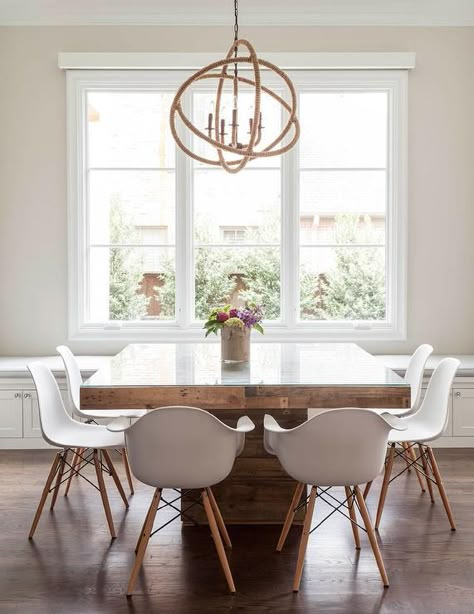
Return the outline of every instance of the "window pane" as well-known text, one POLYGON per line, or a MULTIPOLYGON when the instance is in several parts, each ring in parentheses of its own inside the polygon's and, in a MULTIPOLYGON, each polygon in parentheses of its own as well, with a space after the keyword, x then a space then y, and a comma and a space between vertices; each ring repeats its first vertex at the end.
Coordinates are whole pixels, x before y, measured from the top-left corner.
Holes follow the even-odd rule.
POLYGON ((89 167, 174 167, 175 146, 168 126, 169 111, 173 96, 173 92, 118 92, 88 92, 87 97, 87 130, 89 167))
POLYGON ((221 243, 280 243, 280 172, 271 170, 245 170, 236 175, 204 169, 196 169, 194 176, 194 235, 196 243, 210 244, 221 243))
POLYGON ((89 274, 89 321, 94 322, 113 320, 131 321, 136 320, 160 320, 175 319, 175 250, 171 248, 132 248, 128 247, 112 248, 92 247, 90 251, 89 274))
POLYGON ((300 243, 383 243, 385 232, 386 188, 386 171, 340 171, 305 171, 301 173, 300 194, 300 243), (349 235, 341 227, 341 220, 354 218, 360 222, 349 235))
POLYGON ((304 320, 384 320, 386 316, 385 307, 386 302, 385 277, 385 248, 346 247, 330 248, 308 247, 300 249, 300 317, 304 320))
POLYGON ((300 95, 300 115, 301 127, 300 150, 300 162, 302 167, 331 168, 365 168, 369 167, 386 168, 387 134, 387 94, 383 92, 305 92, 300 95))
POLYGON ((89 232, 91 244, 175 244, 175 171, 127 171, 90 171, 89 176, 89 232))
POLYGON ((251 302, 265 306, 265 320, 278 320, 280 316, 280 252, 278 248, 228 248, 206 247, 195 249, 195 317, 199 320, 206 319, 210 310, 215 307, 230 303, 236 306, 251 302))

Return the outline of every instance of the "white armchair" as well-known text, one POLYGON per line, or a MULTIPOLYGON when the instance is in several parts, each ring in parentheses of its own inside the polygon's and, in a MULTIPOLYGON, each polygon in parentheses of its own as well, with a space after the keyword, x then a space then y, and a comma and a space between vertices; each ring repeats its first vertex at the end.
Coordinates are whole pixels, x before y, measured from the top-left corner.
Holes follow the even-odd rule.
POLYGON ((230 548, 231 544, 223 519, 210 487, 225 479, 231 471, 236 457, 242 452, 245 441, 245 434, 256 427, 248 417, 240 418, 236 428, 231 428, 209 413, 198 408, 173 406, 153 410, 130 426, 121 418, 107 426, 110 431, 124 431, 131 469, 137 479, 155 488, 155 493, 145 520, 136 548, 137 555, 128 586, 127 595, 131 595, 142 563, 149 539, 153 531, 153 524, 163 488, 180 489, 199 489, 218 554, 230 591, 235 593, 235 587, 223 545, 222 538, 230 548))
POLYGON ((264 444, 267 451, 277 456, 286 472, 298 482, 297 488, 288 512, 277 547, 281 551, 293 521, 306 485, 311 485, 310 495, 304 499, 307 504, 293 588, 294 592, 299 590, 307 545, 311 529, 311 523, 317 496, 336 509, 346 508, 353 532, 356 548, 360 548, 360 543, 355 508, 359 508, 384 585, 388 586, 388 579, 368 512, 359 485, 371 481, 383 468, 389 432, 393 429, 403 429, 400 418, 386 414, 380 415, 370 410, 353 408, 329 410, 315 416, 299 426, 288 430, 281 428, 272 416, 265 416, 264 444), (334 486, 344 487, 346 499, 334 505, 335 496, 326 494, 334 486))

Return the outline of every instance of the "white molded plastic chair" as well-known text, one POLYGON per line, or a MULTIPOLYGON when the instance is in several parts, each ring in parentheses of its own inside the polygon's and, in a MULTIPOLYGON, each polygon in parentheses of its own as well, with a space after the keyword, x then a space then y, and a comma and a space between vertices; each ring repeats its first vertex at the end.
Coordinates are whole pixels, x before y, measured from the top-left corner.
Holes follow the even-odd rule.
POLYGON ((382 469, 385 457, 388 435, 392 427, 398 430, 401 420, 388 414, 380 415, 367 409, 344 408, 329 410, 315 416, 296 428, 286 430, 280 427, 272 416, 266 414, 264 422, 264 442, 266 451, 277 456, 286 472, 299 483, 288 512, 276 550, 281 551, 298 508, 301 497, 306 485, 311 485, 310 496, 303 499, 307 506, 293 587, 294 592, 299 590, 306 551, 316 499, 318 497, 339 511, 345 507, 349 515, 345 514, 351 522, 356 548, 360 548, 360 544, 355 507, 359 508, 384 585, 388 587, 388 579, 368 512, 359 485, 371 481, 382 469), (344 486, 346 498, 341 502, 327 492, 334 486, 344 486))
POLYGON ((411 391, 411 403, 410 408, 384 409, 377 409, 377 413, 389 413, 400 417, 404 417, 413 414, 419 409, 421 397, 422 384, 426 363, 434 348, 428 344, 422 344, 414 352, 410 359, 403 380, 410 385, 411 391))
POLYGON ((95 467, 98 485, 93 484, 88 478, 84 478, 100 491, 101 496, 110 532, 112 539, 116 537, 115 531, 103 475, 104 470, 113 478, 126 507, 128 507, 127 500, 108 452, 108 449, 124 447, 124 438, 122 433, 110 433, 105 426, 95 425, 86 425, 72 419, 66 411, 55 379, 48 367, 41 363, 35 362, 27 365, 36 386, 38 398, 41 431, 44 439, 49 444, 62 449, 54 458, 29 534, 29 539, 33 537, 49 492, 53 492, 51 510, 55 505, 61 483, 66 479, 68 473, 83 476, 79 468, 70 464, 67 457, 72 450, 82 450, 81 457, 81 463, 87 464, 91 462, 86 455, 87 450, 92 449, 92 461, 95 467), (52 488, 52 483, 56 476, 56 482, 52 488))
MULTIPOLYGON (((460 362, 453 358, 446 358, 441 361, 432 374, 424 399, 417 412, 401 420, 406 427, 406 441, 410 442, 410 448, 418 447, 419 456, 414 458, 412 463, 418 471, 426 478, 431 500, 434 503, 432 483, 436 484, 444 505, 452 530, 456 528, 452 513, 439 470, 433 451, 427 443, 436 439, 442 434, 446 427, 449 413, 448 405, 451 386, 460 362)), ((395 447, 399 440, 396 432, 390 432, 388 440, 390 447, 385 468, 384 478, 378 506, 375 528, 379 527, 389 483, 404 472, 406 468, 391 480, 391 476, 395 455, 400 456, 405 453, 395 447)))
MULTIPOLYGON (((76 416, 85 420, 87 424, 96 423, 95 420, 104 419, 112 420, 119 417, 134 418, 139 418, 146 414, 147 410, 143 409, 123 409, 101 410, 97 409, 89 410, 83 410, 80 406, 80 387, 83 381, 78 362, 71 350, 66 346, 57 346, 56 349, 61 356, 65 367, 68 385, 68 397, 73 412, 76 416)), ((121 453, 131 494, 134 494, 134 489, 128 462, 126 449, 123 449, 121 453)), ((72 473, 66 487, 65 494, 66 496, 71 485, 72 473)), ((79 462, 79 456, 76 454, 73 460, 73 465, 79 462)))
MULTIPOLYGON (((411 393, 411 401, 410 408, 382 409, 374 409, 378 414, 389 413, 399 417, 411 415, 419 409, 424 372, 427 360, 433 351, 433 347, 428 344, 422 344, 414 352, 409 361, 404 378, 405 382, 410 385, 411 393)), ((409 442, 400 442, 405 451, 405 461, 409 471, 416 457, 413 448, 409 442)), ((416 473, 420 486, 422 492, 425 492, 425 487, 424 480, 421 473, 416 470, 416 473)), ((371 487, 372 483, 368 482, 364 491, 364 498, 366 498, 371 487)))
POLYGON ((161 495, 163 488, 180 489, 199 489, 219 557, 230 591, 235 593, 235 587, 221 538, 231 547, 231 543, 218 507, 210 487, 225 479, 231 471, 236 457, 242 452, 245 441, 245 433, 253 430, 255 426, 247 416, 240 418, 235 429, 228 426, 211 414, 198 408, 173 406, 160 408, 149 412, 130 427, 122 418, 108 425, 108 430, 125 430, 125 440, 128 450, 131 469, 136 478, 156 489, 137 544, 135 562, 128 585, 127 596, 132 593, 153 528, 153 524, 161 498, 165 506, 169 504, 162 499, 161 495))

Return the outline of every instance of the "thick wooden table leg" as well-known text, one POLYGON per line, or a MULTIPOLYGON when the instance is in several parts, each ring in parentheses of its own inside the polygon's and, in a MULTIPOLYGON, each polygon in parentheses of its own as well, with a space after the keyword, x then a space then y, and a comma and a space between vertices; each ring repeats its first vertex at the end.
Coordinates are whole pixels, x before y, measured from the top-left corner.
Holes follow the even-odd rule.
MULTIPOLYGON (((252 410, 218 410, 212 413, 231 426, 235 426, 238 418, 247 413, 256 425, 255 431, 247 434, 244 450, 236 460, 233 470, 227 479, 211 488, 227 525, 244 524, 275 524, 282 525, 293 497, 296 483, 283 469, 277 458, 265 452, 263 444, 263 418, 266 412, 272 414, 284 428, 294 427, 304 422, 307 418, 307 410, 252 410)), ((200 524, 207 524, 207 519, 201 506, 196 506, 186 512, 192 518, 200 524)), ((192 491, 188 496, 184 496, 181 504, 183 509, 189 506, 192 498, 197 500, 200 496, 199 491, 192 491)), ((295 515, 294 524, 302 525, 305 509, 301 508, 295 515)), ((191 521, 183 516, 183 524, 192 525, 191 521)))

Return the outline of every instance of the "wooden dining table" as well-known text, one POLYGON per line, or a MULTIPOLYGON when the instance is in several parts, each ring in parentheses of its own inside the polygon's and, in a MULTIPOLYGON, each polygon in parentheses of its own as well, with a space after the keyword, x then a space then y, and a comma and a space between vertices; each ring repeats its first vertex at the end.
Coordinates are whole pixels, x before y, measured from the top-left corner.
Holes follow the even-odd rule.
MULTIPOLYGON (((235 426, 239 416, 248 415, 256 425, 256 430, 248 434, 244 451, 236 460, 233 471, 227 479, 212 488, 227 524, 279 524, 283 521, 295 487, 293 480, 284 472, 277 459, 265 452, 263 444, 263 416, 271 413, 284 428, 297 426, 314 414, 330 408, 347 407, 374 408, 408 408, 410 404, 410 385, 376 358, 355 344, 341 343, 252 343, 250 361, 245 363, 226 363, 221 361, 220 346, 216 343, 158 343, 129 345, 101 368, 81 386, 80 396, 82 409, 155 408, 172 405, 188 405, 207 410, 231 426, 235 426)), ((189 512, 196 521, 203 520, 200 510, 195 508, 189 512)), ((183 497, 183 508, 190 503, 183 497)))

